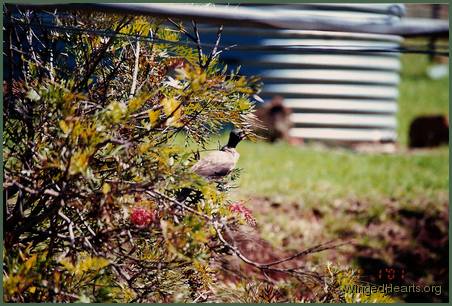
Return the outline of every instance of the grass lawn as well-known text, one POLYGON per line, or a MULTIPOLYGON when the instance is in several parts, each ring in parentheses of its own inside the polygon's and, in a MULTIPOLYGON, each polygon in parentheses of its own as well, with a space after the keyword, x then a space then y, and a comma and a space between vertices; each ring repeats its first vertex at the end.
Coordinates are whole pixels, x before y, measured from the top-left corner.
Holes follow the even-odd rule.
POLYGON ((281 143, 274 145, 263 143, 248 143, 240 144, 238 151, 242 154, 238 166, 243 169, 238 190, 239 196, 250 195, 256 195, 279 198, 280 201, 299 201, 308 206, 328 203, 337 198, 363 198, 377 202, 384 198, 396 198, 405 201, 414 201, 421 197, 434 198, 447 196, 448 188, 448 167, 449 161, 448 148, 444 147, 430 151, 404 152, 392 154, 379 154, 357 153, 343 149, 322 148, 318 146, 296 147, 281 143))
POLYGON ((241 154, 239 167, 243 169, 237 193, 241 196, 261 195, 281 200, 297 200, 308 206, 326 203, 338 198, 363 198, 377 202, 383 199, 392 198, 400 199, 404 203, 409 202, 413 203, 420 198, 427 198, 431 200, 448 198, 448 175, 449 155, 447 146, 431 150, 409 151, 405 148, 410 121, 417 115, 439 113, 448 115, 449 96, 448 91, 449 78, 430 80, 425 73, 429 63, 427 56, 417 55, 402 55, 402 65, 398 119, 398 136, 401 148, 398 154, 378 154, 358 153, 344 149, 333 149, 315 145, 295 147, 284 143, 273 144, 244 142, 239 145, 238 150, 241 154))

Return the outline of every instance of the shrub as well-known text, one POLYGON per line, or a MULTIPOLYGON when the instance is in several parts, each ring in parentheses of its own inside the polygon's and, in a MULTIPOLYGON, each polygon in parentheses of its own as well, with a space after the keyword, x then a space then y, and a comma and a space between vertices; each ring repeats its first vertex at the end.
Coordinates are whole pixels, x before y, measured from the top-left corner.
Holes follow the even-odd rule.
POLYGON ((216 232, 212 225, 233 217, 228 208, 226 191, 218 191, 215 182, 207 181, 188 171, 195 160, 190 149, 173 143, 176 136, 183 133, 187 142, 194 141, 202 145, 227 122, 248 131, 248 120, 253 109, 248 97, 257 91, 254 81, 227 71, 217 63, 217 51, 198 57, 197 51, 185 46, 181 37, 182 25, 172 30, 162 21, 149 18, 80 13, 54 15, 36 11, 10 12, 6 16, 8 24, 6 29, 9 75, 5 83, 4 158, 6 210, 5 261, 9 263, 5 269, 5 301, 35 301, 185 301, 194 299, 215 280, 209 264, 214 248, 208 243, 215 238, 216 232), (195 205, 189 207, 174 200, 175 194, 185 186, 201 191, 204 197, 195 205))

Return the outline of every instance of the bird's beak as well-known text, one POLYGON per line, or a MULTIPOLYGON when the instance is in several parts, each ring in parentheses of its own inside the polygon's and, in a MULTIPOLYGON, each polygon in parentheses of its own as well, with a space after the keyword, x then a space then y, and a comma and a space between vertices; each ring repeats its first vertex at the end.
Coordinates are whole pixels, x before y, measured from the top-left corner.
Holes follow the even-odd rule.
POLYGON ((247 133, 242 130, 240 130, 240 132, 236 135, 242 140, 244 139, 247 138, 247 133))
POLYGON ((242 140, 247 138, 248 136, 246 132, 242 131, 240 134, 240 137, 242 140))

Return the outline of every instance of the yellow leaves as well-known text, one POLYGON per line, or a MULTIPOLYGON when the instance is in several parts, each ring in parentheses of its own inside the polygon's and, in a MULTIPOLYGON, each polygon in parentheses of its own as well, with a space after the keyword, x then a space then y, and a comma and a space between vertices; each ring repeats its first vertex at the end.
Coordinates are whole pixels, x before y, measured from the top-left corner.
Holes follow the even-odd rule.
POLYGON ((212 272, 213 272, 209 265, 209 264, 196 260, 194 260, 193 265, 196 271, 198 272, 199 276, 200 278, 201 276, 203 286, 206 287, 213 282, 213 280, 211 276, 212 272))
POLYGON ((164 112, 167 117, 171 115, 178 107, 180 103, 174 98, 164 98, 161 102, 164 112))
POLYGON ((182 108, 181 102, 176 99, 172 97, 170 98, 164 98, 161 102, 165 114, 168 119, 167 118, 166 124, 170 126, 180 127, 184 124, 180 121, 182 114, 183 106, 182 108))
POLYGON ((14 295, 16 293, 20 293, 23 291, 32 284, 33 279, 28 279, 23 275, 9 275, 3 278, 3 287, 5 292, 6 290, 6 294, 10 296, 14 295))
POLYGON ((106 287, 111 283, 111 279, 107 277, 103 270, 110 264, 109 260, 103 257, 96 256, 92 256, 86 251, 77 252, 77 258, 75 261, 69 257, 63 258, 58 261, 60 265, 53 275, 56 287, 52 288, 56 292, 63 290, 69 292, 75 292, 79 293, 79 302, 89 302, 91 298, 84 295, 85 292, 81 292, 79 288, 85 288, 92 285, 94 290, 95 287, 99 288, 106 287), (61 289, 59 285, 65 286, 61 289))
MULTIPOLYGON (((325 269, 328 274, 334 279, 338 286, 344 293, 344 298, 347 303, 393 303, 394 301, 390 296, 380 291, 370 291, 363 290, 363 292, 354 292, 347 289, 353 286, 368 286, 365 284, 363 285, 360 279, 361 275, 357 271, 352 269, 348 269, 342 270, 328 262, 325 269)), ((360 288, 363 289, 368 289, 366 288, 360 288)), ((370 289, 370 285, 368 288, 370 289)))
POLYGON ((124 116, 127 112, 127 105, 124 103, 116 101, 114 101, 107 106, 107 115, 111 120, 114 123, 119 123, 124 116))
POLYGON ((84 94, 80 93, 76 93, 67 91, 65 91, 62 96, 62 98, 65 103, 72 104, 72 105, 78 100, 87 99, 87 98, 84 94))
POLYGON ((150 92, 145 94, 141 94, 136 96, 129 100, 127 105, 128 109, 128 112, 131 113, 135 112, 140 109, 151 96, 150 92))
POLYGON ((169 41, 178 41, 180 36, 178 31, 175 31, 171 29, 163 27, 159 27, 157 33, 156 32, 156 37, 159 37, 159 39, 169 41))
POLYGON ((90 148, 87 148, 82 150, 76 151, 73 155, 71 159, 69 171, 69 174, 72 175, 79 173, 85 174, 89 164, 89 160, 92 155, 94 150, 90 148))
POLYGON ((218 192, 216 188, 210 185, 205 185, 201 188, 201 192, 203 193, 205 199, 208 200, 209 200, 214 203, 218 201, 219 200, 219 196, 218 192))
POLYGON ((100 141, 94 136, 98 136, 97 133, 97 127, 96 122, 92 122, 84 123, 80 122, 74 126, 74 137, 79 136, 79 138, 83 140, 86 144, 92 143, 96 141, 100 141))
POLYGON ((37 254, 33 254, 30 258, 28 258, 24 264, 25 268, 25 271, 29 271, 35 264, 37 259, 37 254))
POLYGON ((151 211, 155 210, 156 206, 156 203, 154 201, 150 200, 138 200, 140 201, 136 201, 135 204, 136 207, 143 207, 150 210, 151 211))
POLYGON ((69 126, 66 122, 67 121, 61 120, 59 122, 59 126, 63 132, 63 133, 67 135, 70 131, 70 127, 69 126))
POLYGON ((25 248, 27 249, 21 250, 19 248, 18 256, 12 260, 4 251, 4 263, 7 273, 4 273, 3 282, 3 287, 5 295, 4 298, 6 301, 8 296, 12 296, 18 294, 22 294, 25 290, 33 293, 37 288, 32 286, 34 282, 39 280, 39 276, 36 272, 39 266, 38 259, 42 261, 42 258, 38 258, 38 254, 30 254, 30 247, 25 248))
POLYGON ((149 110, 148 112, 149 122, 150 120, 150 125, 153 126, 157 123, 160 117, 160 110, 155 110, 157 111, 151 110, 149 110))
POLYGON ((208 241, 208 237, 206 233, 207 232, 201 231, 197 231, 192 234, 193 239, 199 243, 207 243, 208 241))
POLYGON ((120 34, 135 35, 148 36, 150 32, 152 25, 145 17, 135 17, 133 21, 129 24, 120 30, 120 34))
POLYGON ((99 272, 104 268, 109 265, 110 261, 102 257, 93 257, 86 252, 82 252, 79 256, 76 263, 74 264, 67 258, 60 260, 60 264, 69 272, 75 274, 76 276, 80 276, 86 273, 93 273, 95 274, 99 272))
POLYGON ((141 175, 137 175, 133 177, 132 180, 134 182, 139 183, 144 181, 144 179, 141 175))
POLYGON ((130 302, 131 301, 136 297, 136 293, 131 289, 128 287, 126 287, 122 292, 123 296, 123 300, 126 302, 130 302))
POLYGON ((208 85, 218 83, 225 79, 221 76, 208 75, 207 71, 202 69, 198 66, 194 66, 188 62, 182 68, 178 68, 176 77, 179 80, 188 82, 190 85, 190 89, 194 92, 209 90, 208 85))
POLYGON ((206 71, 197 66, 189 65, 185 65, 183 69, 182 68, 180 72, 178 78, 184 79, 190 83, 190 88, 195 92, 206 89, 202 86, 206 84, 206 83, 208 79, 208 76, 206 71))
POLYGON ((102 187, 102 193, 106 195, 111 191, 111 187, 108 183, 104 183, 102 187))
POLYGON ((59 291, 60 287, 59 289, 61 282, 61 273, 62 272, 54 270, 56 271, 53 272, 53 279, 55 288, 54 289, 55 291, 59 291))
POLYGON ((240 111, 245 111, 250 109, 251 107, 251 105, 248 99, 244 98, 240 98, 238 101, 238 107, 240 111))
POLYGON ((118 283, 119 287, 115 287, 111 288, 111 291, 110 296, 114 299, 115 303, 116 301, 124 303, 128 303, 132 301, 136 296, 136 294, 133 289, 132 289, 126 284, 120 283, 121 282, 118 283))
POLYGON ((81 127, 77 117, 71 116, 66 116, 64 120, 60 120, 59 122, 59 126, 60 128, 66 136, 72 133, 72 139, 74 139, 78 136, 77 133, 80 133, 81 127), (74 134, 74 126, 78 127, 77 128, 74 134))
POLYGON ((197 71, 197 74, 192 78, 191 85, 191 89, 192 87, 193 91, 197 91, 201 89, 202 85, 206 83, 207 77, 207 76, 206 72, 202 71, 204 72, 197 71))
POLYGON ((87 257, 82 257, 82 259, 78 262, 76 267, 75 268, 76 273, 83 273, 91 270, 92 271, 98 271, 105 267, 110 263, 107 259, 100 257, 95 257, 85 256, 87 257))
POLYGON ((102 40, 100 36, 93 36, 89 37, 91 44, 91 45, 93 48, 93 50, 95 50, 102 46, 102 40))
POLYGON ((241 93, 250 95, 251 94, 255 91, 254 90, 248 86, 248 81, 246 77, 245 76, 241 76, 238 80, 235 80, 234 84, 234 88, 236 92, 240 92, 241 93))
POLYGON ((138 145, 138 150, 139 154, 143 154, 147 152, 152 146, 152 144, 148 142, 144 142, 146 143, 142 143, 138 145))
POLYGON ((61 95, 58 102, 60 105, 63 116, 67 117, 72 116, 73 116, 77 108, 76 106, 80 100, 86 99, 88 98, 84 95, 79 93, 70 92, 64 89, 59 87, 57 90, 59 90, 59 94, 61 94, 61 95))

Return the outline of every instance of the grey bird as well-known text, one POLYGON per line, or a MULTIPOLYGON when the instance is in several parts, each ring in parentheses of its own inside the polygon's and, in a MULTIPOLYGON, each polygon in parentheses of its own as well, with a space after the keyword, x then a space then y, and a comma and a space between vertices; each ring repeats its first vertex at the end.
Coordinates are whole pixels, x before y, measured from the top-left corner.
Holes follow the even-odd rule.
MULTIPOLYGON (((233 129, 230 133, 228 143, 219 150, 213 151, 207 154, 194 165, 192 166, 191 170, 201 176, 211 180, 217 180, 228 175, 235 167, 240 156, 236 149, 236 147, 241 140, 245 138, 245 133, 239 129, 233 129)), ((203 197, 201 191, 184 187, 177 192, 177 201, 189 204, 197 203, 203 197)))
POLYGON ((245 138, 245 134, 242 130, 238 129, 233 129, 230 133, 228 143, 219 150, 211 152, 199 160, 191 169, 191 170, 199 175, 209 179, 217 179, 225 176, 229 174, 235 167, 240 156, 236 149, 239 142, 245 138))

